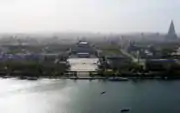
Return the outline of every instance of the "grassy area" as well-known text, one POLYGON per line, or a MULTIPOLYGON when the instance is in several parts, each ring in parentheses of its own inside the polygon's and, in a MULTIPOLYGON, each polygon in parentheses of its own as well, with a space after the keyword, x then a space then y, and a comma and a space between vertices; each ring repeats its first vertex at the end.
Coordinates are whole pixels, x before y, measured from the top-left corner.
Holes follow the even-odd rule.
POLYGON ((103 54, 108 55, 118 55, 122 54, 119 47, 111 45, 107 46, 103 48, 101 48, 103 54))

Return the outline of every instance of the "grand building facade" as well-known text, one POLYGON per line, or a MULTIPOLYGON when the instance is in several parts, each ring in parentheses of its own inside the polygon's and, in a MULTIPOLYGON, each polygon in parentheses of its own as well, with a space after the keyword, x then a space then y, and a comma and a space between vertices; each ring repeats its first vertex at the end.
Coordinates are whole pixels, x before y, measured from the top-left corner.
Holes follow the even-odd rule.
POLYGON ((96 51, 88 42, 84 41, 79 41, 76 45, 71 48, 71 56, 73 56, 83 58, 95 57, 96 55, 96 51))

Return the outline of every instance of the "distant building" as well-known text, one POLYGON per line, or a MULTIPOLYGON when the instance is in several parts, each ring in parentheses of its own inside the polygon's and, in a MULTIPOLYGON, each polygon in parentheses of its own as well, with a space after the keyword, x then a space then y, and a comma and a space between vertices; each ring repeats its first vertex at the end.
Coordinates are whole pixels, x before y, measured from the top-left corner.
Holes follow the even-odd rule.
POLYGON ((165 41, 174 41, 178 39, 178 37, 177 37, 174 25, 173 21, 171 21, 171 22, 168 33, 165 38, 165 41))
POLYGON ((140 45, 136 44, 133 44, 131 43, 127 50, 127 52, 136 57, 138 57, 144 59, 149 59, 153 58, 154 59, 161 58, 162 56, 161 52, 157 47, 156 49, 154 45, 142 45, 138 44, 140 45))
POLYGON ((112 56, 106 56, 107 65, 109 69, 117 70, 123 68, 124 67, 128 67, 131 62, 131 59, 128 58, 123 56, 119 55, 116 56, 116 55, 112 56))
POLYGON ((79 41, 75 46, 71 48, 71 56, 82 57, 80 58, 85 58, 89 57, 94 56, 96 55, 96 51, 95 50, 88 42, 84 41, 79 41))
POLYGON ((180 64, 178 60, 174 59, 149 59, 147 60, 146 61, 146 69, 148 69, 150 71, 162 71, 170 69, 178 69, 179 71, 180 67, 180 64))

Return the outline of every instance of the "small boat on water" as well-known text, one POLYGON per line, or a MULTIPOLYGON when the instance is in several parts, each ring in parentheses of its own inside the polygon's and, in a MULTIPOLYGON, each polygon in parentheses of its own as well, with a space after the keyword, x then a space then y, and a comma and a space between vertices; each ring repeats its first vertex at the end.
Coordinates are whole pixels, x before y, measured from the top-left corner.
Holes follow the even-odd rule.
POLYGON ((9 76, 5 75, 7 76, 2 76, 2 78, 10 78, 10 76, 9 76))
POLYGON ((19 79, 24 80, 37 80, 39 78, 37 77, 32 77, 24 76, 20 76, 19 79))
POLYGON ((27 78, 24 76, 19 76, 18 78, 22 80, 25 80, 27 78))
POLYGON ((99 93, 102 95, 106 93, 104 90, 103 92, 99 93))
POLYGON ((107 80, 111 81, 115 81, 113 82, 118 81, 128 81, 128 78, 119 77, 117 78, 110 78, 107 80))
POLYGON ((130 111, 130 108, 123 108, 122 110, 121 108, 121 113, 128 112, 130 111))
POLYGON ((35 77, 26 77, 27 80, 37 80, 39 78, 35 77))

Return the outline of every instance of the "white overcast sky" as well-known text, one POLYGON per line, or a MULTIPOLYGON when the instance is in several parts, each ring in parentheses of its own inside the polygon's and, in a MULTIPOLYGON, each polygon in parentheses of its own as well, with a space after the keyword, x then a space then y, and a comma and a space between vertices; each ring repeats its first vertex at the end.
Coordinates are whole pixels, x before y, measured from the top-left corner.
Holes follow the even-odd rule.
POLYGON ((0 32, 51 32, 74 31, 99 32, 108 33, 113 32, 117 33, 138 32, 167 32, 171 19, 173 19, 175 24, 176 30, 180 34, 180 0, 0 0, 0 32))

